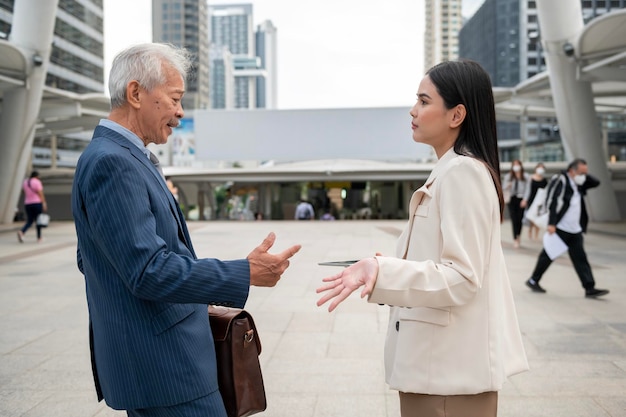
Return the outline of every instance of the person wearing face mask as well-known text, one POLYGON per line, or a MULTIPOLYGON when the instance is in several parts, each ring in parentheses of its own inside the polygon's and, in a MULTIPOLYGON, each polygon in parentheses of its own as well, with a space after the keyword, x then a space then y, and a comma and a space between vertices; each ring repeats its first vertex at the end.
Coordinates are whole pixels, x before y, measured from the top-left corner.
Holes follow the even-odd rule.
MULTIPOLYGON (((567 171, 563 171, 554 181, 554 189, 547 192, 552 195, 548 202, 549 218, 547 232, 551 234, 556 233, 568 247, 569 255, 578 276, 585 291, 585 297, 594 298, 608 294, 609 290, 596 288, 594 277, 583 246, 583 235, 586 231, 588 220, 584 199, 587 190, 598 186, 600 182, 594 177, 588 174, 588 167, 586 161, 582 159, 576 159, 568 165, 567 171)), ((539 285, 539 281, 552 262, 544 248, 540 254, 531 277, 526 281, 526 285, 535 292, 544 293, 547 291, 539 285)))
POLYGON ((519 249, 521 238, 521 232, 524 213, 524 209, 521 204, 523 200, 529 179, 529 176, 524 171, 521 161, 516 159, 512 162, 511 169, 505 176, 503 186, 504 191, 509 196, 507 203, 513 231, 514 247, 519 249))
MULTIPOLYGON (((537 190, 547 186, 547 180, 544 175, 545 173, 545 167, 543 163, 538 163, 535 168, 533 175, 529 178, 523 198, 520 204, 521 207, 526 210, 531 207, 537 193, 537 190)), ((529 220, 529 230, 528 235, 529 239, 534 240, 538 238, 540 227, 529 220)))

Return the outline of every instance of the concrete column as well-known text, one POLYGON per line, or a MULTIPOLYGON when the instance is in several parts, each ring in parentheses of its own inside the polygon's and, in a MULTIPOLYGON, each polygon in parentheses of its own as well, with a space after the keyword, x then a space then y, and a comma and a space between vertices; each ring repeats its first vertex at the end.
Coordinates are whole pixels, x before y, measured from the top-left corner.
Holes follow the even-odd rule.
POLYGON ((568 159, 584 158, 588 163, 590 173, 601 181, 601 186, 590 191, 587 203, 593 220, 600 221, 620 221, 620 214, 602 146, 602 133, 595 109, 591 83, 577 79, 577 65, 572 47, 574 40, 584 27, 580 0, 537 0, 537 9, 541 34, 554 102, 562 138, 568 159))
POLYGON ((520 157, 519 159, 523 162, 527 162, 528 158, 527 146, 528 126, 527 106, 524 106, 522 114, 520 118, 520 136, 521 140, 520 149, 520 157))
POLYGON ((6 224, 12 223, 15 209, 19 202, 21 183, 26 173, 26 169, 31 158, 33 140, 42 97, 51 48, 58 0, 19 0, 14 3, 13 20, 9 41, 22 51, 28 65, 26 76, 26 85, 4 92, 2 111, 0 118, 0 132, 2 132, 2 151, 0 155, 0 222, 6 224))
POLYGON ((58 149, 57 136, 53 134, 50 138, 50 151, 51 149, 50 159, 51 163, 50 167, 53 171, 54 170, 58 167, 57 161, 58 149))

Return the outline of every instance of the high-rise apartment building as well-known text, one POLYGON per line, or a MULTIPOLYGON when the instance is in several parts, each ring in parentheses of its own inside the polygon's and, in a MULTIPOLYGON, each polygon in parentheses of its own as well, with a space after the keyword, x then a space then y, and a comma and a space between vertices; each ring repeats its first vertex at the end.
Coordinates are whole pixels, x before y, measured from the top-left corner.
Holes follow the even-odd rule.
POLYGON ((186 92, 183 98, 183 108, 188 109, 205 109, 210 107, 209 53, 208 10, 206 0, 152 0, 152 19, 153 41, 169 43, 185 48, 193 54, 193 61, 192 68, 186 81, 186 92))
POLYGON ((425 33, 424 31, 425 53, 424 60, 425 70, 442 61, 453 60, 458 57, 459 48, 458 50, 459 39, 458 35, 463 23, 462 12, 462 0, 425 0, 425 33))
POLYGON ((211 79, 210 83, 211 87, 211 92, 210 96, 212 109, 230 109, 234 108, 234 77, 233 60, 232 55, 226 46, 221 46, 211 45, 209 51, 209 71, 211 79))
MULTIPOLYGON (((253 23, 253 9, 252 4, 230 4, 228 5, 213 5, 209 6, 211 33, 211 47, 225 47, 230 51, 232 60, 232 74, 234 78, 233 104, 235 108, 249 109, 256 108, 261 104, 266 103, 266 99, 257 95, 266 91, 266 83, 259 90, 258 86, 259 80, 267 78, 267 71, 262 67, 263 59, 257 53, 253 23)), ((218 95, 222 92, 229 92, 227 84, 232 81, 225 78, 215 76, 211 77, 214 82, 211 87, 211 95, 218 95)), ((223 100, 211 100, 215 103, 222 102, 229 103, 229 99, 223 100)), ((216 68, 223 64, 219 62, 211 65, 216 68)), ((213 56, 224 56, 219 53, 213 56)), ((220 108, 230 108, 228 107, 216 107, 220 108)))
POLYGON ((233 55, 243 55, 254 56, 255 50, 253 31, 253 9, 252 4, 234 4, 230 5, 209 5, 211 24, 211 34, 210 38, 212 43, 219 46, 226 46, 233 55))
POLYGON ((273 109, 277 108, 277 43, 276 28, 271 21, 267 20, 257 26, 256 36, 256 47, 257 55, 261 61, 261 67, 266 73, 266 77, 257 77, 257 108, 264 108, 273 109))
MULTIPOLYGON (((101 0, 59 0, 54 29, 53 42, 45 85, 77 93, 104 92, 103 4, 101 0)), ((16 0, 0 0, 0 32, 10 39, 13 9, 16 0)))

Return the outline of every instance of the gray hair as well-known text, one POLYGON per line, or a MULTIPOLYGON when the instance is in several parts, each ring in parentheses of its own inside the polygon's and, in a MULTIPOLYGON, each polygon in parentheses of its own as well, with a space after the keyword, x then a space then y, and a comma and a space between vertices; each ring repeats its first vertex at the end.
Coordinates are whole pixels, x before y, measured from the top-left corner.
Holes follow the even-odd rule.
POLYGON ((111 98, 111 108, 121 107, 126 101, 126 89, 129 82, 135 80, 144 88, 149 91, 166 82, 163 68, 164 64, 170 66, 179 72, 184 82, 191 67, 191 54, 185 49, 168 44, 156 43, 146 43, 129 47, 121 52, 114 58, 109 76, 109 90, 111 98))

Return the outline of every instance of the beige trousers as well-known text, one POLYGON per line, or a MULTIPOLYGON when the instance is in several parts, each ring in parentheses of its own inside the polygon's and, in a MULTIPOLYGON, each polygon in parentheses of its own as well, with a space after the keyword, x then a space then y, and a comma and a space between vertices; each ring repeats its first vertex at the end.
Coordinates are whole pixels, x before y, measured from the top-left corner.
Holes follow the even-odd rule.
POLYGON ((497 392, 489 392, 473 395, 458 395, 446 396, 419 394, 399 392, 401 417, 497 417, 497 402, 498 396, 497 392))

